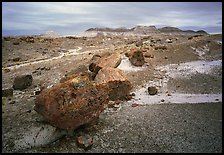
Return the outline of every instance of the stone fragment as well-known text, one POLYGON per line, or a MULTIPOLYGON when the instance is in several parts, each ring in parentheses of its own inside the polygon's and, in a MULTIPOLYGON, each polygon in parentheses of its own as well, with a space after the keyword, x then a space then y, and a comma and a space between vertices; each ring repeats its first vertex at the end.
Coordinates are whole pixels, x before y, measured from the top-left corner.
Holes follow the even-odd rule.
POLYGON ((13 62, 17 62, 21 60, 21 58, 19 57, 14 58, 12 60, 13 62))
POLYGON ((110 67, 114 68, 118 67, 121 62, 122 58, 121 60, 121 54, 117 52, 116 52, 112 54, 107 55, 109 54, 107 54, 102 56, 94 56, 91 61, 92 61, 89 66, 89 70, 94 73, 95 73, 95 75, 97 74, 99 70, 106 67, 110 67))
POLYGON ((90 149, 93 144, 93 137, 89 136, 91 135, 85 134, 87 135, 78 136, 77 139, 77 143, 78 147, 82 148, 86 150, 90 149))
POLYGON ((143 66, 145 62, 144 56, 142 51, 140 50, 132 50, 129 57, 129 61, 130 61, 132 65, 137 66, 143 66))
POLYGON ((11 88, 6 88, 8 89, 3 89, 2 92, 2 97, 6 97, 13 96, 13 89, 11 88))
POLYGON ((167 50, 167 47, 165 46, 160 45, 162 46, 155 46, 155 48, 153 49, 157 50, 161 49, 162 50, 167 50))
POLYGON ((158 91, 156 87, 152 86, 150 87, 148 87, 148 92, 150 95, 154 95, 158 93, 158 91))
POLYGON ((33 81, 32 75, 20 75, 22 76, 18 76, 14 79, 13 88, 15 90, 23 90, 27 88, 32 85, 32 81, 33 81))

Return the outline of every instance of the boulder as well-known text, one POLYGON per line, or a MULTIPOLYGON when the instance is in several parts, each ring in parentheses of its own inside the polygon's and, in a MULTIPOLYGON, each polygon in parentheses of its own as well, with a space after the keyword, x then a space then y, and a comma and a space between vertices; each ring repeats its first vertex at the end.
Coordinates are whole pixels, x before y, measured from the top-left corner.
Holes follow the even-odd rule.
POLYGON ((142 50, 135 50, 131 51, 131 52, 129 56, 129 60, 131 63, 132 64, 135 66, 143 66, 145 62, 144 56, 142 50))
POLYGON ((131 89, 132 89, 132 85, 131 83, 126 76, 123 71, 117 68, 105 67, 107 68, 102 68, 98 73, 95 78, 96 83, 101 84, 107 84, 109 88, 109 100, 115 101, 116 100, 122 100, 127 99, 128 96, 131 89))
POLYGON ((107 67, 111 67, 114 68, 118 67, 121 62, 122 58, 121 60, 121 54, 117 52, 116 53, 108 54, 106 54, 101 56, 97 55, 99 56, 94 55, 89 66, 89 70, 95 74, 96 75, 100 69, 107 67))
POLYGON ((80 76, 75 78, 68 80, 63 83, 60 83, 50 88, 42 90, 40 94, 36 97, 35 104, 35 111, 42 115, 51 125, 61 129, 65 129, 70 132, 82 125, 87 124, 100 116, 98 115, 104 110, 105 104, 109 103, 108 96, 108 86, 105 84, 96 84, 95 82, 91 81, 85 77, 80 76))
POLYGON ((15 90, 23 90, 27 88, 32 85, 32 81, 33 81, 32 75, 20 75, 22 76, 18 76, 14 79, 13 88, 15 90))

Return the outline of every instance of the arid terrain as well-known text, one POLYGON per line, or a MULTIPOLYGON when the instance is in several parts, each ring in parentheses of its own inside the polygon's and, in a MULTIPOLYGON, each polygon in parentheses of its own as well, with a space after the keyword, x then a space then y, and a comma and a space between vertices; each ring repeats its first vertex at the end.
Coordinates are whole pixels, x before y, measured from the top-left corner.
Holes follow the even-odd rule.
MULTIPOLYGON (((173 152, 188 153, 200 152, 209 153, 222 152, 222 34, 208 34, 203 31, 197 33, 176 31, 167 29, 155 30, 151 27, 143 33, 141 27, 136 27, 133 35, 122 33, 120 29, 116 30, 116 34, 104 34, 106 30, 90 29, 85 32, 85 36, 49 37, 40 36, 2 37, 2 90, 12 88, 14 80, 17 76, 29 74, 33 77, 32 85, 23 90, 13 90, 13 96, 2 97, 2 152, 27 152, 112 152, 173 152), (122 60, 118 67, 126 74, 133 87, 130 93, 135 94, 130 101, 122 101, 106 108, 100 115, 98 122, 91 126, 75 129, 73 137, 67 137, 66 132, 56 130, 41 119, 41 117, 34 109, 36 94, 40 89, 46 89, 58 84, 65 74, 81 65, 89 66, 89 62, 95 54, 119 52, 122 56, 122 60), (125 54, 133 49, 142 49, 146 63, 140 67, 132 65, 125 54), (86 150, 77 146, 77 138, 81 136, 90 135, 93 140, 92 147, 86 150), (157 87, 158 94, 149 95, 147 89, 151 86, 157 87)), ((128 33, 133 30, 124 30, 128 33)))

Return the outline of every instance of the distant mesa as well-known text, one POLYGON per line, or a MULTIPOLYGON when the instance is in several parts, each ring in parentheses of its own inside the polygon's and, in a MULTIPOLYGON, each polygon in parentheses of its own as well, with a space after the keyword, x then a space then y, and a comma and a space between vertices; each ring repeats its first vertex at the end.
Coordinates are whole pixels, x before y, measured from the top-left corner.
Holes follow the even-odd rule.
POLYGON ((203 30, 198 30, 200 31, 196 31, 196 33, 201 34, 209 34, 207 32, 203 30))
POLYGON ((88 29, 84 32, 79 35, 87 37, 102 36, 115 36, 119 35, 128 36, 135 36, 154 35, 162 34, 175 35, 198 35, 196 34, 204 35, 208 34, 206 31, 202 30, 197 31, 189 30, 182 30, 178 28, 174 27, 169 27, 169 26, 157 29, 155 26, 137 26, 129 29, 124 27, 116 28, 107 28, 109 27, 103 28, 90 28, 88 29))
POLYGON ((157 30, 159 30, 159 31, 164 33, 169 32, 169 33, 172 32, 181 32, 183 31, 178 28, 174 27, 164 27, 157 30))

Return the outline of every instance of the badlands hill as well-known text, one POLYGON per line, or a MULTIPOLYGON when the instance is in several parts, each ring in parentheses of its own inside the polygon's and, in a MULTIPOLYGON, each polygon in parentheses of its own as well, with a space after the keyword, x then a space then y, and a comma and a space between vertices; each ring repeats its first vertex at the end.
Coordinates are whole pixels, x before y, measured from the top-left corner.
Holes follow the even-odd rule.
POLYGON ((124 27, 118 28, 92 28, 88 29, 84 32, 79 35, 88 37, 101 36, 117 35, 130 36, 140 36, 149 35, 153 36, 161 34, 178 35, 195 35, 199 34, 200 35, 204 35, 208 34, 206 31, 202 30, 197 31, 189 30, 182 30, 178 28, 174 27, 165 27, 157 29, 155 26, 137 26, 129 29, 124 27))

